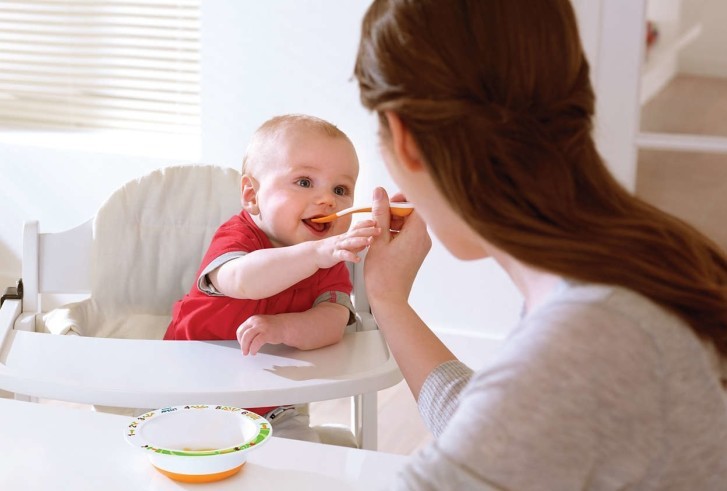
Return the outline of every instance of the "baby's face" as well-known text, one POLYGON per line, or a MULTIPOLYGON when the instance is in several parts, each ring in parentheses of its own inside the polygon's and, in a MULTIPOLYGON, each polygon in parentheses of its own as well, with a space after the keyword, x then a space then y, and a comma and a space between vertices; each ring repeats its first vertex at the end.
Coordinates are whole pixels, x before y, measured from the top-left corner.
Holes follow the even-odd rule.
POLYGON ((301 242, 320 239, 345 232, 351 225, 350 216, 325 224, 312 223, 310 219, 330 214, 352 206, 356 181, 358 174, 358 160, 354 148, 346 138, 329 136, 319 130, 303 129, 290 132, 265 153, 264 157, 256 164, 255 178, 259 185, 257 196, 258 213, 252 217, 276 247, 293 245, 301 242))

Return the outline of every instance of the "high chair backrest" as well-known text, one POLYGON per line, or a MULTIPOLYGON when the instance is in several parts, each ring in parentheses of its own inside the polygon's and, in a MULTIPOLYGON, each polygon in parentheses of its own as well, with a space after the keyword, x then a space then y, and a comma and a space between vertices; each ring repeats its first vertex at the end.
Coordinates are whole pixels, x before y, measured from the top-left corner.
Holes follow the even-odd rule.
POLYGON ((67 232, 48 234, 39 233, 37 222, 26 224, 24 243, 23 275, 26 297, 23 310, 28 313, 38 313, 28 330, 53 330, 53 323, 58 324, 58 312, 50 319, 40 313, 43 309, 39 299, 46 293, 88 293, 90 298, 80 311, 84 315, 94 315, 94 332, 81 333, 94 336, 159 338, 171 312, 172 305, 188 291, 212 236, 219 225, 240 211, 240 172, 234 169, 207 165, 185 165, 159 169, 126 184, 112 194, 89 222, 67 232), (153 332, 143 332, 155 316, 153 332))
POLYGON ((118 312, 130 311, 158 315, 169 315, 172 304, 190 289, 200 262, 216 229, 225 221, 240 211, 240 173, 234 169, 211 166, 178 166, 161 169, 129 183, 116 191, 98 211, 94 221, 94 235, 92 255, 92 295, 100 305, 118 312))

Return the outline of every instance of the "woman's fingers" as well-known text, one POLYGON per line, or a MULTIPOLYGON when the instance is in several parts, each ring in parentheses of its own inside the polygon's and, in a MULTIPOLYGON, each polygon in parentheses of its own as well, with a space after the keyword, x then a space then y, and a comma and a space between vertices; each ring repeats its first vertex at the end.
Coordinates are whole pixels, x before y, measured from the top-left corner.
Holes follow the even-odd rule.
POLYGON ((396 202, 400 203, 402 202, 406 202, 407 200, 403 193, 399 192, 398 192, 393 195, 390 197, 391 202, 396 202))
POLYGON ((383 240, 385 243, 389 241, 390 237, 390 223, 391 219, 389 201, 388 195, 384 189, 380 187, 374 188, 372 207, 372 216, 378 227, 381 231, 379 239, 383 240))
POLYGON ((407 218, 407 217, 392 216, 390 222, 390 231, 392 231, 399 232, 401 229, 407 218))

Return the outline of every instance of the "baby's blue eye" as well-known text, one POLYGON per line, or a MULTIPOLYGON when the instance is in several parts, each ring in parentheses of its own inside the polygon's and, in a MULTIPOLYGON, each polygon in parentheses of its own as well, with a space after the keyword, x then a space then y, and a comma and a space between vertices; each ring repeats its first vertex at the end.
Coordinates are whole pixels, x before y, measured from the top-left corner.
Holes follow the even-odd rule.
POLYGON ((348 189, 344 186, 338 186, 334 188, 334 192, 335 194, 340 196, 344 196, 348 194, 348 189))
POLYGON ((302 178, 298 180, 297 183, 300 187, 309 188, 312 186, 312 183, 310 179, 306 178, 302 178))

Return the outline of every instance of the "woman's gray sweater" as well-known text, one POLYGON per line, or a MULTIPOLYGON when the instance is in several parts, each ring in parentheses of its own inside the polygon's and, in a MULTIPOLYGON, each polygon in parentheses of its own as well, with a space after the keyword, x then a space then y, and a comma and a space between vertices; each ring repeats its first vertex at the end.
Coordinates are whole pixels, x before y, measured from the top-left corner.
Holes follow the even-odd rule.
POLYGON ((564 282, 542 306, 525 316, 488 365, 476 374, 459 362, 448 362, 435 369, 426 380, 419 397, 419 409, 436 440, 412 458, 395 483, 395 489, 430 490, 500 490, 515 491, 552 490, 727 491, 727 394, 722 383, 719 358, 697 338, 684 322, 643 297, 625 289, 564 282))

